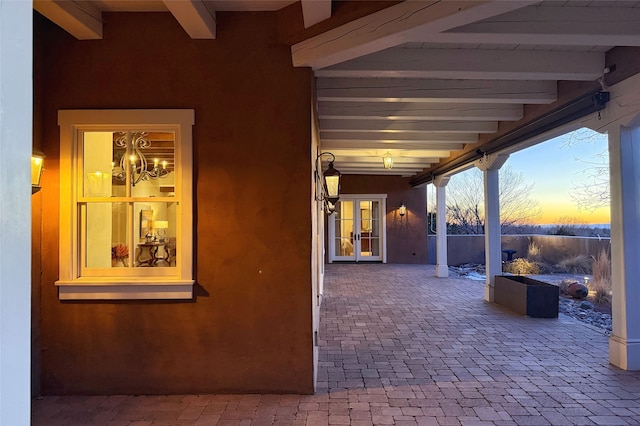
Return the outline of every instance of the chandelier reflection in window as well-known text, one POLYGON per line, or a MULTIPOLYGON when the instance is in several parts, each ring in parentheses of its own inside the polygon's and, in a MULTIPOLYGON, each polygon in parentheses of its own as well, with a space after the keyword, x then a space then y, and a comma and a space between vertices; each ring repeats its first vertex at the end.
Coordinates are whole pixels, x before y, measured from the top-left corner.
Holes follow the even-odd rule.
POLYGON ((127 149, 130 156, 122 155, 118 167, 112 162, 112 177, 121 181, 126 181, 126 174, 127 166, 130 166, 130 177, 131 185, 134 186, 141 181, 166 177, 169 173, 166 160, 160 162, 158 158, 153 159, 153 163, 149 163, 142 150, 151 148, 151 142, 148 137, 148 132, 136 131, 132 132, 117 132, 114 142, 115 147, 127 149), (129 139, 131 144, 128 145, 129 139))

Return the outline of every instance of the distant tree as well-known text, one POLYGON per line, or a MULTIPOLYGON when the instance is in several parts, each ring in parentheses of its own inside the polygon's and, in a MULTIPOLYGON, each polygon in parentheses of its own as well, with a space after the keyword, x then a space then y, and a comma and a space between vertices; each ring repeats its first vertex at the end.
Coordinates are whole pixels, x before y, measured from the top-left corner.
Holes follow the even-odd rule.
POLYGON ((576 236, 575 232, 571 226, 562 225, 558 225, 551 233, 551 235, 570 236, 576 236))
POLYGON ((583 163, 585 167, 578 174, 578 180, 573 182, 571 189, 570 196, 580 210, 584 210, 592 212, 598 208, 603 207, 608 207, 610 203, 609 168, 609 162, 607 141, 606 136, 586 128, 582 128, 570 133, 565 146, 572 147, 582 144, 590 144, 595 147, 602 146, 601 150, 587 159, 576 157, 576 161, 583 163))
POLYGON ((546 233, 550 235, 594 237, 602 238, 603 237, 610 237, 610 228, 605 226, 598 226, 588 225, 582 222, 577 217, 563 216, 555 219, 555 225, 548 228, 546 233))
MULTIPOLYGON (((447 186, 447 214, 448 232, 454 234, 484 234, 484 193, 483 174, 479 169, 475 168, 458 175, 453 176, 447 186)), ((522 173, 514 171, 507 165, 500 169, 499 178, 500 210, 500 218, 502 233, 509 233, 516 227, 530 223, 541 215, 541 209, 538 202, 530 197, 535 184, 527 184, 522 173)))

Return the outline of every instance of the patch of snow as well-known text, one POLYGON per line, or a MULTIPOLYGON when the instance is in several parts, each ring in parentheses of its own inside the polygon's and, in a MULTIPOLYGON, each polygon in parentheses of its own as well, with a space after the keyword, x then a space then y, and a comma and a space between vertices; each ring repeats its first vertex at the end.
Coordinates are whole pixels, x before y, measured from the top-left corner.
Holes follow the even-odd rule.
POLYGON ((464 276, 465 278, 478 281, 486 281, 486 276, 477 272, 473 271, 470 272, 464 276))

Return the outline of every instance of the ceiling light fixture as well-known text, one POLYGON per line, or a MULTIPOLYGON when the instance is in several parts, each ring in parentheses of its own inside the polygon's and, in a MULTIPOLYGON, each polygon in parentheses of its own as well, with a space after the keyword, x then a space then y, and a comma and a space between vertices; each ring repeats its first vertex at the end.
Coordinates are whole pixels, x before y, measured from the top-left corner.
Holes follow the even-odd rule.
POLYGON ((386 169, 390 169, 393 167, 393 163, 394 161, 393 157, 389 151, 387 151, 387 153, 382 157, 383 161, 384 168, 386 169))

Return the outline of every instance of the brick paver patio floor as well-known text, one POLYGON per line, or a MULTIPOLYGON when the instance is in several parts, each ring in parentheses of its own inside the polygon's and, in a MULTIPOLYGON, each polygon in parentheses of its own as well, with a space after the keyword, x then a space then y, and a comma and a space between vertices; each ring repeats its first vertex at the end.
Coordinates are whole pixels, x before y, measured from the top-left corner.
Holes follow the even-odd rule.
POLYGON ((558 319, 536 319, 517 316, 483 300, 483 283, 457 278, 436 279, 433 265, 327 265, 325 279, 325 294, 322 310, 318 391, 315 395, 193 395, 149 396, 51 396, 33 401, 33 425, 373 425, 615 425, 640 424, 640 373, 619 370, 608 363, 608 337, 599 331, 563 315, 558 319))

